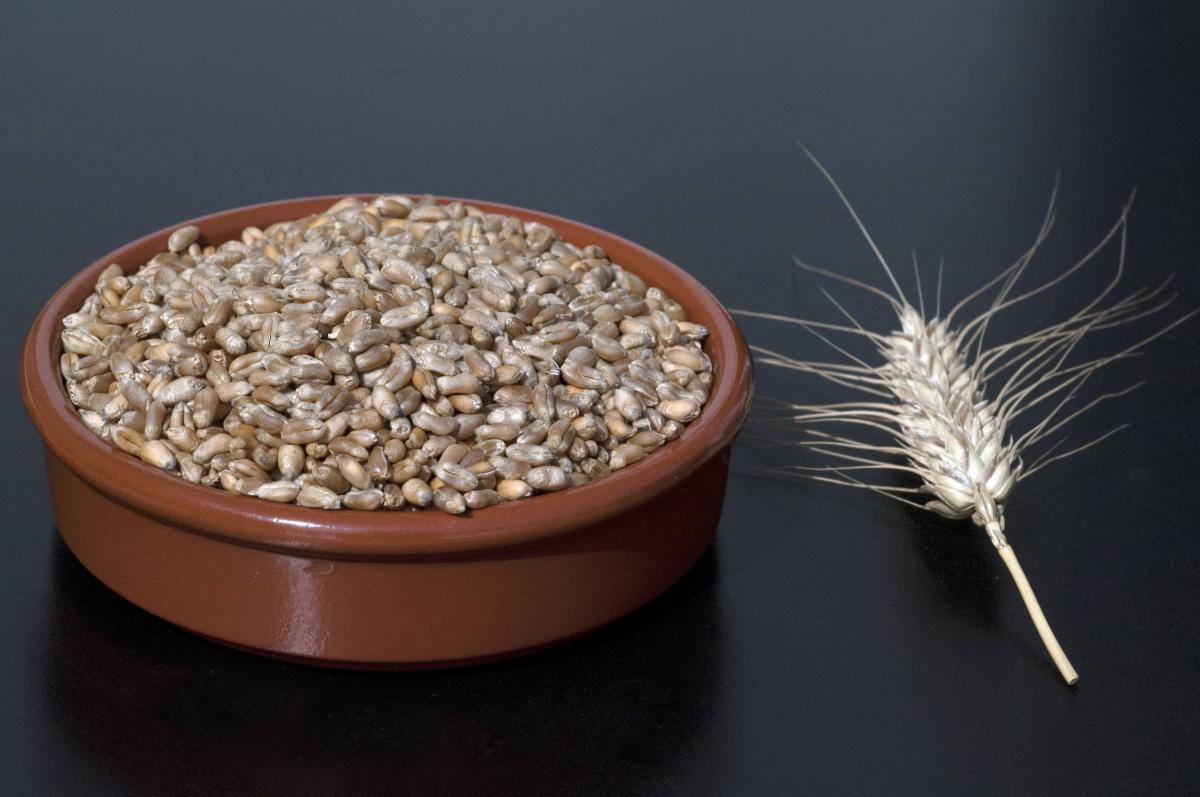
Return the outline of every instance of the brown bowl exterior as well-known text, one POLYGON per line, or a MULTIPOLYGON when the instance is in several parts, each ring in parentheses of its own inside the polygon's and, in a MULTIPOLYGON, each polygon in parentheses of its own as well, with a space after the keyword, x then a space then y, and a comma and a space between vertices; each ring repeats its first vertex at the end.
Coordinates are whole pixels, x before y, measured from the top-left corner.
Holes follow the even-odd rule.
POLYGON ((236 237, 245 226, 263 226, 325 210, 339 195, 283 201, 235 209, 173 225, 106 254, 72 279, 43 307, 25 343, 20 372, 23 400, 44 442, 53 509, 60 532, 71 550, 98 579, 137 605, 186 629, 228 644, 314 663, 359 667, 427 667, 463 664, 521 653, 580 635, 634 610, 670 586, 701 556, 714 534, 723 501, 730 444, 746 418, 752 394, 752 368, 746 345, 732 319, 711 294, 681 269, 638 245, 584 224, 521 208, 463 199, 483 209, 548 224, 573 244, 600 244, 612 259, 662 288, 711 331, 705 349, 714 361, 715 379, 708 405, 681 437, 640 462, 596 482, 455 517, 436 512, 324 511, 236 496, 163 473, 114 449, 85 427, 66 397, 59 372, 61 318, 79 307, 102 269, 114 262, 131 271, 163 248, 172 229, 194 223, 212 243, 236 237))

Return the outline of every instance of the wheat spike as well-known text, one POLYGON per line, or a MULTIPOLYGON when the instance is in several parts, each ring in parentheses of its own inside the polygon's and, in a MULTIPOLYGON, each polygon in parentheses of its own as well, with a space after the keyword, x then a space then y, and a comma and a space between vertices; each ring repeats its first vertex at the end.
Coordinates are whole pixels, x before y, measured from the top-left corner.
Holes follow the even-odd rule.
POLYGON ((866 400, 817 405, 776 402, 767 423, 799 426, 806 436, 799 444, 833 461, 826 466, 793 466, 788 470, 817 480, 872 491, 949 518, 968 518, 985 530, 1014 580, 1041 639, 1068 686, 1079 678, 1051 629, 1005 533, 1004 507, 1015 485, 1047 465, 1093 446, 1124 427, 1110 430, 1083 444, 1059 453, 1065 438, 1049 446, 1028 468, 1021 457, 1089 409, 1138 387, 1102 395, 1080 405, 1080 391, 1099 367, 1135 356, 1144 346, 1192 316, 1195 310, 1110 356, 1074 363, 1071 356, 1084 336, 1162 311, 1175 297, 1161 298, 1167 283, 1105 304, 1124 275, 1128 203, 1101 241, 1080 260, 1035 288, 1014 295, 1015 287, 1053 226, 1057 183, 1035 241, 1016 261, 942 315, 940 267, 935 310, 927 316, 916 257, 917 306, 908 301, 896 276, 836 181, 806 147, 804 151, 831 185, 876 257, 895 293, 796 261, 802 269, 855 286, 889 303, 897 317, 899 330, 885 334, 867 330, 827 292, 825 296, 848 323, 838 324, 742 310, 740 315, 798 325, 846 359, 843 363, 802 360, 752 345, 759 363, 809 373, 865 395, 866 400), (1115 240, 1118 250, 1116 273, 1102 291, 1071 317, 1014 340, 985 349, 984 338, 990 322, 1000 312, 1056 286, 1084 268, 1115 240), (876 485, 853 474, 896 470, 919 478, 919 486, 876 485), (881 362, 872 365, 832 339, 841 334, 870 343, 881 362), (964 308, 993 289, 991 306, 965 323, 955 321, 964 308), (1009 433, 1013 421, 1040 406, 1043 417, 1016 438, 1009 433), (860 437, 836 435, 826 429, 861 430, 860 437), (879 432, 887 435, 888 443, 874 442, 879 432))

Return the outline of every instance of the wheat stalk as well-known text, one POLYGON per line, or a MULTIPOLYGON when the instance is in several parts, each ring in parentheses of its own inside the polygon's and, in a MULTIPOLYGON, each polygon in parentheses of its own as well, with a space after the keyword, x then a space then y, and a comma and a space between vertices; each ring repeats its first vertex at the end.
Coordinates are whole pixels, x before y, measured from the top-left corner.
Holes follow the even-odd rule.
POLYGON ((843 203, 887 276, 892 292, 796 261, 802 269, 858 287, 886 301, 898 317, 899 331, 884 334, 866 330, 838 301, 821 289, 848 323, 830 323, 743 310, 736 314, 799 325, 846 358, 838 363, 802 360, 752 345, 760 363, 812 374, 865 395, 866 399, 819 405, 778 402, 776 423, 800 426, 806 436, 799 444, 835 461, 829 466, 789 466, 789 470, 821 481, 872 491, 949 518, 968 518, 985 530, 1014 580, 1041 639, 1068 685, 1079 678, 1051 629, 1005 533, 1004 507, 1015 485, 1046 466, 1091 447, 1125 427, 1111 429, 1081 445, 1061 452, 1065 438, 1047 447, 1027 468, 1021 456, 1046 442, 1070 422, 1101 402, 1125 395, 1140 384, 1080 401, 1081 390, 1098 368, 1136 355, 1142 347, 1194 315, 1195 310, 1111 355, 1075 363, 1070 358, 1084 336, 1160 312, 1176 297, 1161 298, 1169 279, 1154 290, 1141 289, 1105 305, 1124 273, 1129 203, 1100 242, 1080 260, 1039 286, 1016 294, 1015 287, 1053 226, 1057 182, 1037 237, 1021 257, 943 315, 941 311, 941 271, 939 267, 936 309, 927 316, 916 259, 917 305, 910 303, 892 270, 838 184, 811 152, 802 147, 843 203), (1116 273, 1102 291, 1071 317, 1028 335, 985 349, 983 337, 996 314, 1058 285, 1094 260, 1115 239, 1118 249, 1116 273), (869 342, 883 362, 871 365, 833 340, 840 333, 869 342), (917 487, 865 482, 855 474, 896 470, 919 478, 917 487), (989 308, 961 324, 956 317, 973 301, 994 290, 989 308), (1039 407, 1043 416, 1017 437, 1009 433, 1014 421, 1039 407), (819 427, 886 433, 887 442, 830 433, 819 427))

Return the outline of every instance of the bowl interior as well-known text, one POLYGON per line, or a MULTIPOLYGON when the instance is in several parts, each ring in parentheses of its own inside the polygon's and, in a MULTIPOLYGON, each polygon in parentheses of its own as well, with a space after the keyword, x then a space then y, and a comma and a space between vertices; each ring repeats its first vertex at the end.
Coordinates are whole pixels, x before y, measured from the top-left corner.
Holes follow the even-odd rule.
POLYGON ((130 272, 164 248, 171 231, 184 224, 196 224, 210 244, 236 238, 247 225, 261 227, 325 210, 342 195, 297 199, 239 208, 185 221, 143 237, 101 257, 65 284, 36 318, 22 355, 21 382, 26 408, 48 447, 74 471, 98 488, 129 505, 200 533, 259 547, 341 556, 405 556, 452 553, 520 544, 576 529, 632 509, 686 476, 729 444, 745 419, 751 400, 752 370, 747 347, 731 317, 702 285, 680 268, 635 243, 581 223, 528 209, 472 200, 461 200, 484 210, 544 223, 576 245, 599 244, 614 262, 626 267, 679 302, 692 320, 703 324, 711 331, 704 348, 714 363, 714 382, 708 404, 681 436, 638 463, 604 478, 562 491, 496 505, 458 517, 438 512, 367 512, 318 510, 229 494, 166 474, 116 450, 85 426, 68 400, 59 373, 61 318, 77 309, 93 287, 100 271, 113 262, 130 272))

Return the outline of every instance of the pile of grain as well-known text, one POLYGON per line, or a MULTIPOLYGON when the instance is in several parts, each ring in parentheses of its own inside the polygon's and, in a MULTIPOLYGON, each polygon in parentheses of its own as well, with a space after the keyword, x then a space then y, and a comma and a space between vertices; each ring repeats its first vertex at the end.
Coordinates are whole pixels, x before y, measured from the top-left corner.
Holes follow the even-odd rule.
POLYGON ((197 227, 177 229, 162 252, 127 276, 116 264, 103 272, 80 310, 63 320, 61 370, 68 395, 91 430, 124 451, 184 479, 263 499, 329 509, 436 508, 451 514, 581 484, 637 462, 679 434, 701 411, 713 381, 712 364, 701 348, 708 330, 688 320, 680 304, 608 259, 601 247, 569 244, 548 227, 454 203, 387 195, 368 203, 348 197, 318 215, 244 231, 240 240, 203 246, 197 227))

